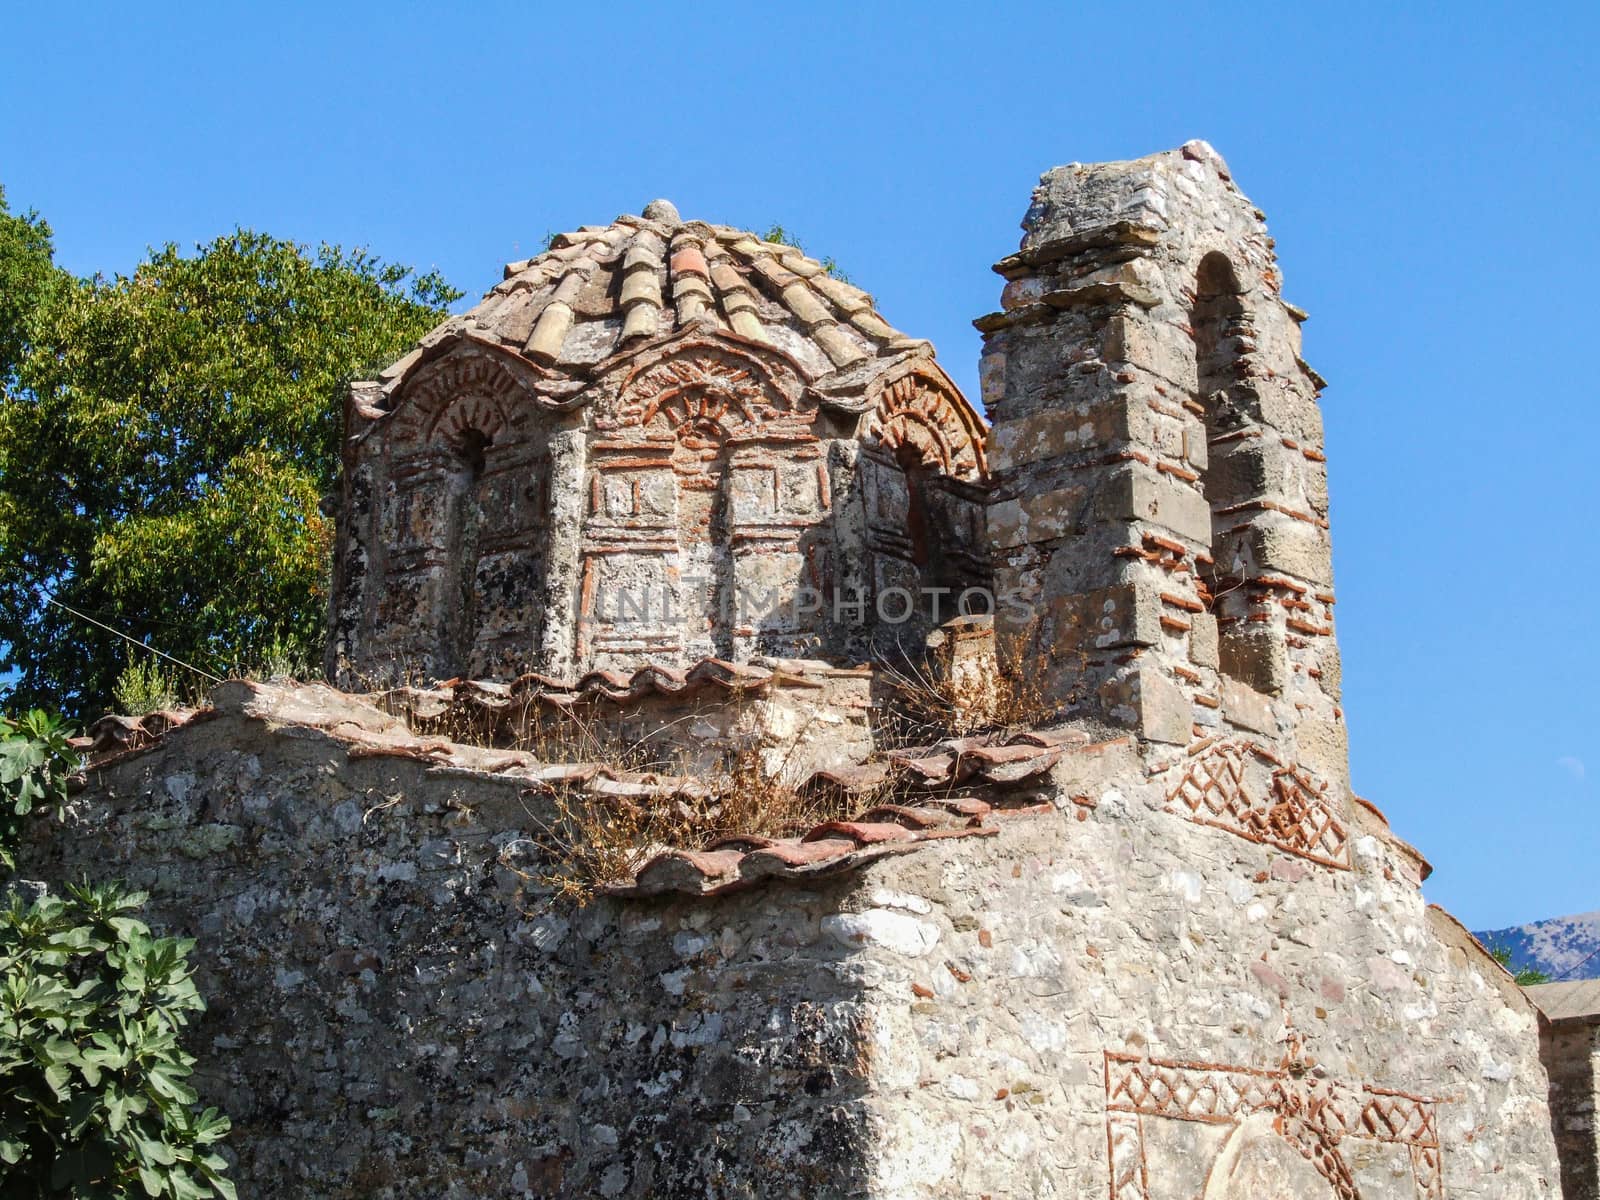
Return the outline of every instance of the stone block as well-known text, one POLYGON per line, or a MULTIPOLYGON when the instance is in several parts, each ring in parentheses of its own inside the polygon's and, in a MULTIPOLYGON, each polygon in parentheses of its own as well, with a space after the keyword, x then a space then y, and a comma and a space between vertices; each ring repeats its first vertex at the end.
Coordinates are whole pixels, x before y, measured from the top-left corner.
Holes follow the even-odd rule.
POLYGON ((1342 657, 1336 638, 1328 637, 1319 640, 1318 647, 1317 664, 1321 672, 1320 687, 1322 692, 1333 700, 1338 701, 1342 693, 1342 657))
POLYGON ((1161 458, 1171 461, 1185 459, 1190 442, 1187 436, 1187 421, 1183 418, 1152 412, 1148 436, 1142 440, 1142 444, 1161 458))
POLYGON ((1331 544, 1326 533, 1317 526, 1284 518, 1282 522, 1269 525, 1259 525, 1250 530, 1248 542, 1253 560, 1259 569, 1281 573, 1317 584, 1330 585, 1332 581, 1331 544))
POLYGON ((1051 597, 1047 607, 1057 656, 1078 648, 1097 650, 1134 645, 1146 646, 1158 644, 1162 637, 1160 600, 1156 588, 1140 583, 1124 583, 1083 593, 1051 597))
POLYGON ((1204 423, 1189 413, 1185 418, 1184 431, 1185 443, 1183 457, 1192 470, 1207 471, 1210 458, 1209 435, 1204 423))
POLYGON ((1296 756, 1300 763, 1321 776, 1342 786, 1347 786, 1349 771, 1347 726, 1340 720, 1303 719, 1295 726, 1296 756))
POLYGON ((1262 388, 1257 402, 1258 418, 1265 424, 1303 443, 1320 445, 1322 441, 1323 424, 1319 405, 1310 393, 1289 385, 1262 388))
POLYGON ((1183 746, 1192 740, 1192 706, 1187 697, 1158 664, 1150 661, 1105 682, 1099 690, 1105 717, 1111 722, 1131 729, 1145 739, 1183 746))
POLYGON ((1281 440, 1259 438, 1227 443, 1211 457, 1206 483, 1207 493, 1213 503, 1224 504, 1260 497, 1272 498, 1291 507, 1298 506, 1305 491, 1302 477, 1306 460, 1298 452, 1283 446, 1281 440))
POLYGON ((1221 635, 1219 649, 1220 667, 1224 674, 1268 695, 1280 695, 1287 686, 1290 672, 1286 646, 1281 633, 1269 627, 1258 625, 1250 628, 1233 627, 1221 635))
POLYGON ((1273 703, 1268 697, 1236 679, 1225 676, 1222 681, 1221 691, 1222 711, 1226 720, 1236 726, 1269 736, 1277 736, 1278 724, 1273 708, 1273 703))
POLYGON ((1186 392, 1193 392, 1197 386, 1193 336, 1169 322, 1158 321, 1146 313, 1129 313, 1115 317, 1106 323, 1101 345, 1103 358, 1109 362, 1126 364, 1159 376, 1186 392))
POLYGON ((1006 389, 1007 356, 1003 350, 986 347, 980 358, 979 367, 979 377, 980 393, 985 409, 992 413, 997 402, 1003 401, 1006 389))
POLYGON ((1102 484, 1096 495, 1096 509, 1099 516, 1112 520, 1141 520, 1160 525, 1189 540, 1209 546, 1211 538, 1211 510, 1205 497, 1185 482, 1163 476, 1139 464, 1132 464, 1118 472, 1102 484))
POLYGON ((1043 462, 1070 454, 1141 438, 1139 410, 1148 411, 1147 407, 1129 397, 1118 395, 1098 404, 1067 409, 1050 409, 1013 420, 997 422, 990 432, 990 467, 1000 473, 1028 463, 1043 462))
POLYGON ((994 549, 1005 549, 1033 542, 1042 542, 1068 535, 1083 520, 1086 504, 1086 489, 1075 487, 1000 502, 990 507, 987 517, 990 546, 994 549))
POLYGON ((1219 651, 1218 627, 1215 615, 1209 612, 1193 613, 1187 618, 1191 625, 1189 640, 1190 659, 1197 665, 1215 669, 1220 666, 1219 651))

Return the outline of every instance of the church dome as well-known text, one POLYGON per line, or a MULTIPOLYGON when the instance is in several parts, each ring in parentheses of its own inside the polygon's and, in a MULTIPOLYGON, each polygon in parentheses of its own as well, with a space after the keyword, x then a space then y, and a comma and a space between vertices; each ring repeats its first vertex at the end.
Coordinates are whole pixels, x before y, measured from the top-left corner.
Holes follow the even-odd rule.
POLYGON ((352 384, 347 412, 333 660, 371 679, 414 671, 431 678, 511 679, 530 672, 570 681, 592 670, 689 669, 707 657, 742 664, 761 658, 862 662, 878 644, 921 646, 944 597, 981 589, 991 573, 984 532, 988 490, 984 422, 937 363, 930 343, 898 333, 874 311, 871 298, 795 248, 726 226, 682 221, 671 204, 656 200, 641 214, 555 236, 545 254, 507 267, 504 281, 468 312, 448 318, 375 381, 352 384))
POLYGON ((505 266, 505 279, 468 312, 450 318, 380 377, 385 395, 392 394, 408 371, 441 343, 463 337, 500 348, 525 360, 551 379, 553 394, 578 390, 601 364, 689 329, 720 333, 777 350, 790 358, 820 397, 849 403, 885 371, 911 358, 933 358, 932 344, 894 330, 876 311, 871 296, 841 279, 799 249, 734 227, 682 220, 672 203, 657 199, 643 213, 553 236, 545 254, 505 266))

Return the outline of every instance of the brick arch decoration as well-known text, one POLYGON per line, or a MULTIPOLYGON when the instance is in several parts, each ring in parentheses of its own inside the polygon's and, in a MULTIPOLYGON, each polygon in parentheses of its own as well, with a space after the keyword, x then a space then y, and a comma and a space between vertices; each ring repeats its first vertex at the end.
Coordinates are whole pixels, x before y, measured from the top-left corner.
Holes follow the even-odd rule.
MULTIPOLYGON (((1319 1189, 1312 1185, 1315 1196, 1303 1189, 1295 1194, 1305 1200, 1360 1200, 1354 1180, 1339 1150, 1338 1144, 1322 1130, 1309 1126, 1297 1116, 1258 1111, 1237 1121, 1212 1162, 1200 1200, 1251 1200, 1259 1176, 1239 1178, 1238 1170, 1247 1159, 1264 1151, 1273 1156, 1285 1151, 1302 1159, 1326 1184, 1319 1189)), ((1276 1180, 1285 1173, 1285 1166, 1279 1158, 1270 1168, 1276 1180)))
POLYGON ((1340 1149, 1350 1139, 1406 1147, 1416 1200, 1444 1200, 1443 1172, 1436 1099, 1382 1087, 1316 1078, 1307 1072, 1295 1038, 1295 1050, 1275 1069, 1154 1058, 1106 1052, 1104 1058, 1110 1200, 1156 1200, 1165 1193, 1151 1181, 1164 1179, 1160 1162, 1153 1173, 1145 1141, 1145 1121, 1156 1119, 1237 1125, 1256 1115, 1269 1115, 1275 1131, 1313 1165, 1338 1200, 1361 1200, 1361 1194, 1340 1149))
POLYGON ((532 393, 509 366, 484 353, 452 355, 419 373, 403 392, 395 410, 391 445, 404 450, 423 450, 444 441, 455 446, 466 431, 474 430, 494 440, 514 424, 532 393))
POLYGON ((941 381, 921 372, 911 372, 884 386, 865 428, 866 438, 884 447, 897 458, 913 455, 924 465, 948 476, 970 481, 980 480, 987 474, 983 428, 976 415, 941 381))
POLYGON ((664 356, 639 365, 623 382, 615 401, 598 414, 596 423, 601 429, 646 431, 652 427, 694 440, 759 433, 777 426, 809 425, 815 407, 795 403, 801 391, 797 375, 784 364, 771 364, 752 354, 716 343, 695 342, 675 347, 664 356))
POLYGON ((491 442, 498 440, 509 424, 504 412, 492 397, 480 392, 457 397, 443 409, 434 422, 430 440, 436 443, 442 441, 453 447, 462 445, 468 433, 474 432, 481 435, 491 442))

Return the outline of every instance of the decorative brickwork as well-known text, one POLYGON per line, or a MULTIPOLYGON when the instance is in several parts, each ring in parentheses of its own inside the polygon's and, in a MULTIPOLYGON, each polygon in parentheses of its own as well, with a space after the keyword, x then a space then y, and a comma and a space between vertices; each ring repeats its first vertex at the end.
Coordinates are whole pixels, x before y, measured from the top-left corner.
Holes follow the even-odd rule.
POLYGON ((983 432, 971 410, 945 382, 924 374, 906 374, 883 389, 867 425, 867 437, 878 441, 898 456, 908 452, 924 466, 951 477, 971 481, 981 479, 985 471, 983 432))
POLYGON ((587 670, 689 665, 708 656, 743 663, 762 656, 857 662, 881 645, 917 648, 937 617, 923 601, 923 589, 986 586, 984 423, 935 362, 930 345, 898 334, 871 310, 870 299, 795 251, 736 230, 683 221, 661 203, 647 215, 557 238, 546 256, 508 268, 508 279, 469 314, 448 320, 394 367, 352 391, 328 668, 346 686, 465 677, 508 680, 529 671, 573 679, 587 670))
MULTIPOLYGON (((1108 1052, 1104 1058, 1111 1200, 1162 1200, 1168 1189, 1150 1186, 1150 1178, 1163 1175, 1161 1163, 1152 1170, 1145 1143, 1143 1120, 1156 1119, 1240 1125, 1260 1113, 1271 1117, 1270 1133, 1288 1142, 1326 1181, 1336 1200, 1361 1200, 1361 1192, 1340 1147, 1350 1140, 1404 1145, 1410 1165, 1416 1200, 1443 1200, 1437 1100, 1378 1087, 1324 1080, 1310 1073, 1306 1062, 1287 1060, 1281 1068, 1268 1070, 1206 1063, 1173 1061, 1108 1052)), ((1226 1144, 1204 1193, 1209 1200, 1220 1183, 1219 1171, 1226 1171, 1226 1144)))
POLYGON ((1253 740, 1234 739, 1198 747, 1185 762, 1172 769, 1177 778, 1168 795, 1168 808, 1202 824, 1214 825, 1254 841, 1261 841, 1327 866, 1349 869, 1349 833, 1328 799, 1329 786, 1299 766, 1283 763, 1276 755, 1253 740))

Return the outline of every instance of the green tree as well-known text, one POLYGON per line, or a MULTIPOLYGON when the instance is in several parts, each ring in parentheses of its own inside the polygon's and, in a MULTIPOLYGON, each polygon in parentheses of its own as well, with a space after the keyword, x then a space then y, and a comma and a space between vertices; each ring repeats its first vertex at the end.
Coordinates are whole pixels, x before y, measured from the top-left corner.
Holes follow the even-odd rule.
POLYGON ((178 1040, 192 1015, 205 1009, 186 962, 192 941, 155 937, 133 914, 146 897, 116 887, 68 887, 66 898, 45 896, 29 903, 15 894, 0 906, 0 1162, 6 1196, 106 1200, 137 1196, 233 1200, 235 1193, 215 1144, 229 1131, 229 1121, 214 1109, 197 1110, 197 1095, 188 1083, 195 1062, 178 1040))
POLYGON ((12 214, 3 189, 0 185, 0 391, 7 388, 26 352, 35 313, 55 290, 63 276, 53 262, 52 232, 48 224, 32 211, 22 214, 12 214))
POLYGON ((1504 968, 1513 975, 1514 981, 1520 986, 1526 987, 1550 982, 1550 977, 1547 973, 1535 968, 1514 969, 1512 965, 1512 951, 1506 946, 1498 945, 1489 948, 1490 955, 1504 968))
POLYGON ((105 711, 128 651, 113 635, 47 604, 55 599, 217 675, 257 661, 272 647, 316 660, 324 622, 331 528, 318 506, 336 481, 345 384, 399 356, 460 295, 439 277, 324 244, 318 251, 242 229, 187 254, 168 244, 124 278, 58 279, 31 309, 19 362, 0 404, 0 674, 16 670, 14 703, 43 706, 83 720, 105 711))

